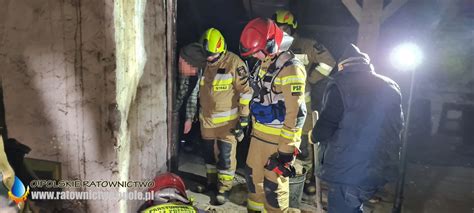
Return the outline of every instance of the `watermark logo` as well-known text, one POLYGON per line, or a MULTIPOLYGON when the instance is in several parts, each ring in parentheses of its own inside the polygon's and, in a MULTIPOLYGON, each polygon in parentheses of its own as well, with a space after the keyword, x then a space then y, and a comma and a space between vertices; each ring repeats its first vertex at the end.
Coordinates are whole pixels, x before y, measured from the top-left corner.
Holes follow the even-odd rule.
POLYGON ((9 198, 17 204, 18 204, 25 201, 26 200, 29 193, 29 186, 25 186, 21 180, 17 177, 15 176, 14 182, 11 190, 8 192, 9 198))

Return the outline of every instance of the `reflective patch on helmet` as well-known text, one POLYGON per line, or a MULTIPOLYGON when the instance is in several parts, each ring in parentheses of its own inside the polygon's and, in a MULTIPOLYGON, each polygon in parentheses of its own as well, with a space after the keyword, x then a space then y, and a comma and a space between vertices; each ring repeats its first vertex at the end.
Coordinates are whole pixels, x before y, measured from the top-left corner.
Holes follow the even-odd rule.
POLYGON ((230 85, 215 85, 214 87, 214 91, 225 91, 230 89, 230 85))
POLYGON ((288 12, 287 13, 284 17, 284 21, 288 21, 288 19, 289 19, 291 14, 288 12))
POLYGON ((216 46, 215 51, 216 53, 219 49, 220 48, 221 48, 222 43, 222 39, 220 36, 216 46))
POLYGON ((299 85, 301 84, 297 85, 291 85, 291 92, 292 96, 301 96, 303 94, 304 90, 303 85, 299 85))

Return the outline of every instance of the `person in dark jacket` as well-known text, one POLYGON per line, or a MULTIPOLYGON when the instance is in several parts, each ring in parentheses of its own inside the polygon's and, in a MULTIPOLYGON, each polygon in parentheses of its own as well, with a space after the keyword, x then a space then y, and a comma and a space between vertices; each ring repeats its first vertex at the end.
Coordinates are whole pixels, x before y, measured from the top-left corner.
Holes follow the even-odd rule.
POLYGON ((328 195, 328 213, 351 213, 363 212, 362 204, 373 196, 377 190, 389 181, 394 181, 398 176, 398 155, 401 143, 401 131, 403 127, 403 114, 401 104, 401 95, 399 87, 395 82, 387 77, 375 73, 368 54, 362 53, 356 45, 350 44, 338 62, 338 72, 333 75, 325 90, 321 115, 312 132, 312 140, 320 143, 322 148, 319 161, 318 176, 329 184, 328 195))

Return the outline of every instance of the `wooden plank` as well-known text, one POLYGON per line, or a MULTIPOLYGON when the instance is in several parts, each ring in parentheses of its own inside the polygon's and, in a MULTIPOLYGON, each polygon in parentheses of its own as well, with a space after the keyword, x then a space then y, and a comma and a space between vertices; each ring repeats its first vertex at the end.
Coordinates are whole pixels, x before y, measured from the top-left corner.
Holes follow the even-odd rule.
POLYGON ((404 5, 408 0, 392 0, 384 9, 382 14, 382 18, 381 23, 382 23, 388 18, 393 15, 396 11, 404 5))
POLYGON ((305 30, 316 32, 320 32, 341 33, 352 33, 357 32, 357 27, 342 26, 338 26, 320 25, 304 25, 301 27, 304 31, 305 30))
POLYGON ((176 6, 177 0, 166 0, 166 44, 167 58, 166 62, 167 74, 166 78, 167 88, 167 121, 168 129, 167 131, 168 135, 167 139, 168 145, 167 161, 168 170, 175 171, 178 169, 178 134, 178 123, 177 114, 172 111, 175 102, 176 86, 176 57, 175 51, 176 47, 176 6))
POLYGON ((362 14, 360 18, 359 26, 359 30, 357 42, 358 47, 364 52, 368 53, 370 56, 374 56, 375 52, 381 24, 382 23, 381 18, 383 10, 383 0, 364 0, 364 6, 362 9, 362 14))
POLYGON ((343 3, 351 13, 353 17, 357 20, 357 21, 359 24, 361 19, 362 13, 362 9, 360 5, 355 1, 357 0, 342 0, 343 3))

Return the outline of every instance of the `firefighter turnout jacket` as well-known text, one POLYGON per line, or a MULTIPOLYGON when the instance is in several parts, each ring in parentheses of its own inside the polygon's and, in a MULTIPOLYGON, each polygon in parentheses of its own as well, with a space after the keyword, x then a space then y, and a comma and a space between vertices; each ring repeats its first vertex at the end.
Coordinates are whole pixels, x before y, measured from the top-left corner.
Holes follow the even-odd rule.
MULTIPOLYGON (((327 77, 336 63, 333 57, 324 45, 315 40, 307 38, 302 37, 295 33, 293 44, 292 42, 291 50, 296 54, 306 55, 307 60, 305 64, 305 67, 308 74, 305 97, 306 107, 311 112, 316 109, 311 109, 311 93, 310 95, 311 87, 313 86, 320 80, 325 78, 326 75, 327 77)), ((309 113, 306 119, 303 129, 303 134, 307 134, 309 130, 313 129, 312 122, 312 115, 313 114, 309 113)))
POLYGON ((261 140, 278 145, 278 151, 286 153, 292 153, 298 148, 301 141, 302 127, 305 120, 306 112, 305 100, 304 96, 305 92, 306 74, 304 66, 295 56, 291 51, 285 51, 273 58, 268 58, 263 61, 256 75, 256 84, 258 89, 250 107, 253 115, 253 136, 261 140))
POLYGON ((226 125, 242 116, 249 116, 249 103, 252 97, 252 89, 249 85, 248 80, 248 69, 243 61, 234 53, 227 51, 215 62, 211 63, 208 63, 202 75, 199 83, 200 87, 199 94, 200 102, 201 106, 200 111, 200 119, 204 128, 214 128, 226 125))

